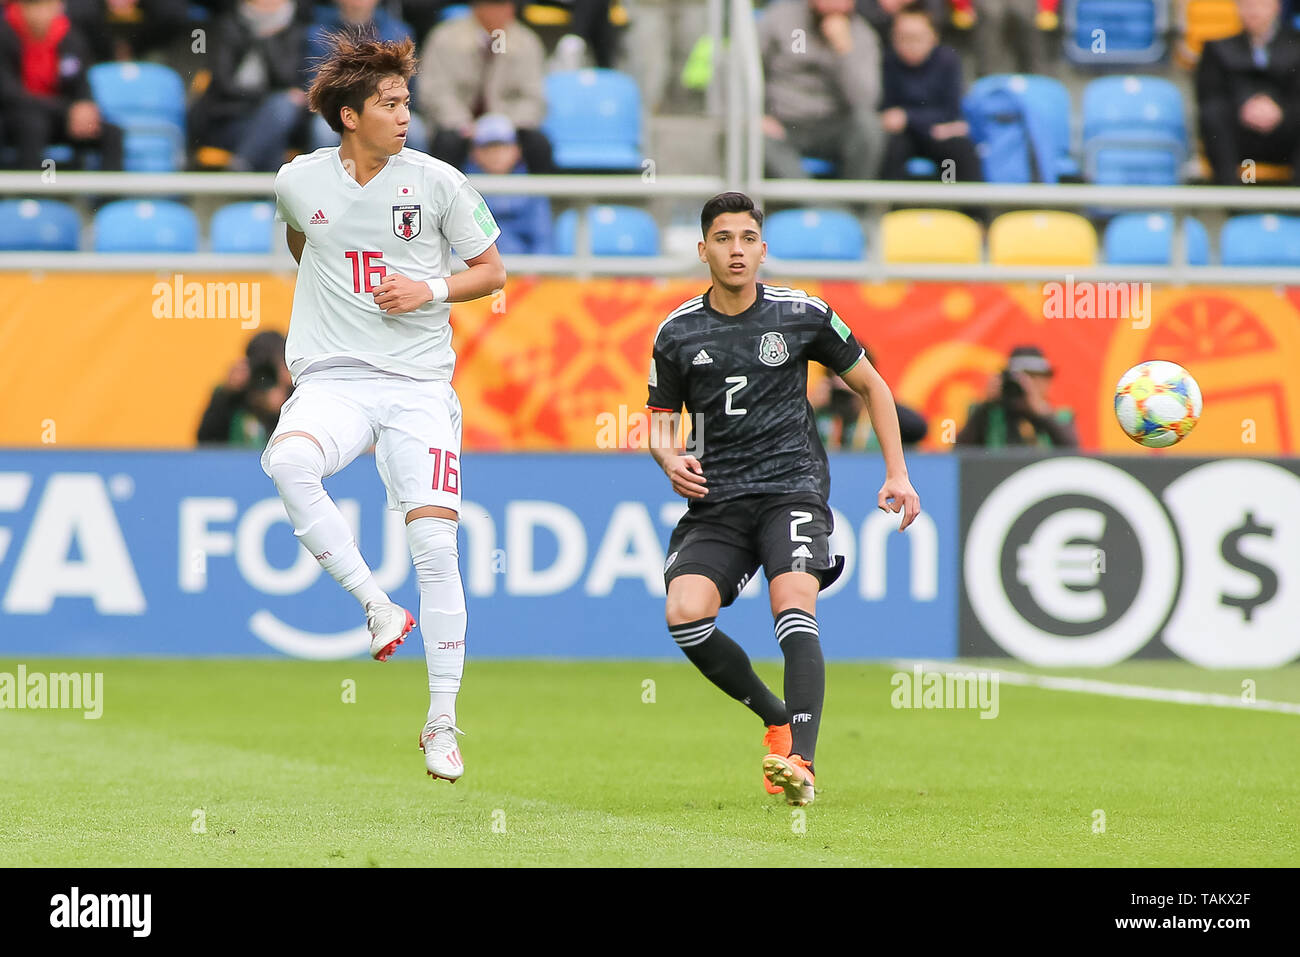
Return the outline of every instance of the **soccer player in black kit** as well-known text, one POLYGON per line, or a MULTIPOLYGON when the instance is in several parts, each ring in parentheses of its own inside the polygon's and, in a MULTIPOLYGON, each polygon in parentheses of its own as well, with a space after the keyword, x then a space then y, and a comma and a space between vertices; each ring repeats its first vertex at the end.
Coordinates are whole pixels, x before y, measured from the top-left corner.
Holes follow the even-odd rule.
POLYGON ((876 498, 879 509, 903 513, 900 532, 920 513, 919 497, 909 482, 892 394, 846 325, 825 302, 800 290, 756 282, 756 273, 767 252, 761 233, 763 214, 745 194, 728 191, 713 198, 702 208, 699 258, 710 267, 710 290, 676 308, 660 325, 654 338, 647 407, 652 411, 651 452, 670 479, 674 491, 688 499, 688 510, 671 535, 665 569, 667 625, 675 642, 708 679, 757 714, 765 724, 763 771, 765 789, 798 806, 814 800, 814 755, 824 697, 825 671, 815 612, 817 593, 839 577, 844 558, 830 555, 829 469, 807 393, 807 361, 824 363, 864 400, 882 448, 887 477, 876 498), (715 625, 720 608, 730 605, 760 564, 767 576, 776 637, 784 657, 784 700, 776 696, 755 673, 746 652, 715 625), (677 448, 674 418, 684 404, 696 429, 686 448, 677 448))

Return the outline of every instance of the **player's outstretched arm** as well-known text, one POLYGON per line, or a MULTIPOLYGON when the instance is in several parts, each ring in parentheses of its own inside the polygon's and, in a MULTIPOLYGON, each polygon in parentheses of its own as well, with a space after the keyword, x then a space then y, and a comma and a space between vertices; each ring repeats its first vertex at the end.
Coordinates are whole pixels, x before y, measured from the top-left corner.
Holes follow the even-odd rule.
POLYGON ((878 494, 878 507, 885 511, 904 512, 899 531, 906 529, 920 512, 919 496, 911 486, 904 457, 896 407, 889 387, 864 355, 851 369, 841 374, 841 379, 863 399, 880 444, 886 465, 886 479, 878 494))
POLYGON ((683 450, 677 447, 677 431, 679 416, 675 413, 656 410, 651 410, 651 423, 649 443, 651 454, 670 479, 674 492, 688 499, 703 498, 707 493, 706 483, 699 460, 693 455, 685 454, 683 450))
POLYGON ((302 253, 305 243, 305 234, 286 224, 286 238, 288 247, 292 255, 296 262, 300 263, 302 253))
POLYGON ((432 301, 460 302, 476 299, 490 294, 504 286, 507 276, 504 265, 495 243, 481 254, 466 261, 468 268, 460 274, 426 282, 416 281, 395 272, 387 272, 374 291, 373 298, 382 311, 390 315, 406 313, 432 301))

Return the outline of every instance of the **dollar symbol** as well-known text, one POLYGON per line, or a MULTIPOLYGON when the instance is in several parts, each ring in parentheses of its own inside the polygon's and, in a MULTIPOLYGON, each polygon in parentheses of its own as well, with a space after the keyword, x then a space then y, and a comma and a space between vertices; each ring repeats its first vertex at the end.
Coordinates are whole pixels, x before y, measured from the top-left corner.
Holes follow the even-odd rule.
POLYGON ((1255 608, 1272 600, 1277 593, 1278 583, 1277 575, 1272 568, 1250 559, 1242 554, 1239 547, 1240 539, 1247 535, 1261 535, 1271 538, 1274 533, 1274 528, 1256 524, 1253 512, 1247 512, 1243 524, 1227 533, 1221 541, 1220 554, 1228 564, 1255 576, 1259 579, 1259 590, 1252 596, 1235 596, 1221 593, 1220 604, 1241 608, 1245 622, 1251 622, 1255 608))

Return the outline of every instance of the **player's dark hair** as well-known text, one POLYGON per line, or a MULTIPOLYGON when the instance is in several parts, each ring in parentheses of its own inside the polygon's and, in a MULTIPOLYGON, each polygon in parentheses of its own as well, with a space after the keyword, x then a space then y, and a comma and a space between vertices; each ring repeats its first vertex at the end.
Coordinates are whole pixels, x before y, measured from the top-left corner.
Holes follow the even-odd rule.
POLYGON ((410 38, 386 43, 359 31, 345 31, 329 36, 330 51, 319 59, 318 71, 307 93, 309 108, 319 113, 336 133, 342 135, 345 130, 339 114, 345 105, 358 113, 362 112, 365 101, 376 93, 382 80, 396 75, 407 83, 416 71, 415 46, 410 38))
POLYGON ((752 199, 742 192, 731 191, 716 195, 704 205, 701 215, 702 235, 707 238, 709 229, 718 216, 728 213, 749 213, 761 231, 763 220, 763 211, 755 207, 752 199))

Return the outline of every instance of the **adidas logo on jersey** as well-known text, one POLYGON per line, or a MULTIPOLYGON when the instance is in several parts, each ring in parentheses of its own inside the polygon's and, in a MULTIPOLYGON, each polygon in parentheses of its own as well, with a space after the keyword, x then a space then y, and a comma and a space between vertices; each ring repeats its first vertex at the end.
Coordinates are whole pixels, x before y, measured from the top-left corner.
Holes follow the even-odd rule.
POLYGON ((811 552, 806 545, 801 544, 799 547, 792 552, 792 558, 799 557, 808 558, 812 558, 813 556, 811 552))
POLYGON ((695 365, 711 364, 713 361, 705 350, 701 349, 693 359, 692 364, 695 365))
POLYGON ((321 209, 318 209, 313 215, 309 221, 309 224, 327 224, 330 222, 321 209))

